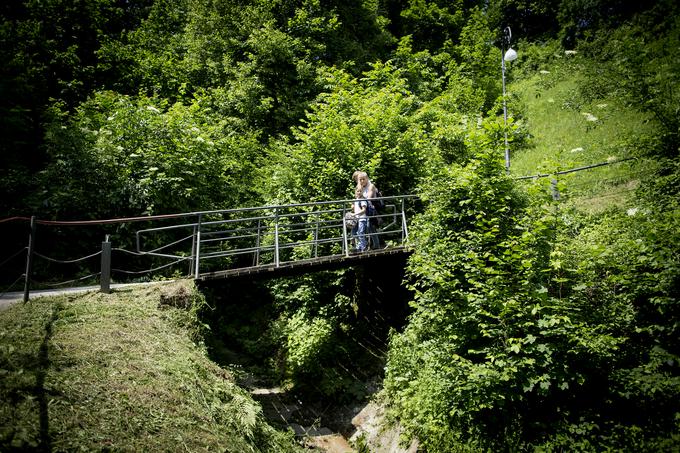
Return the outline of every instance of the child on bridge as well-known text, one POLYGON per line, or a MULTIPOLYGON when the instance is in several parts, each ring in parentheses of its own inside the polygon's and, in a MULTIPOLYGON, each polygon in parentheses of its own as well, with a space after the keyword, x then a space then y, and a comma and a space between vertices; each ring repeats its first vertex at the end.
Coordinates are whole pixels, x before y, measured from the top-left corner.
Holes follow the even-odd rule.
POLYGON ((368 208, 368 202, 364 197, 361 189, 358 186, 355 191, 355 195, 356 201, 353 202, 353 211, 357 220, 357 224, 351 234, 357 238, 357 243, 355 252, 362 252, 366 251, 368 247, 366 235, 368 224, 368 218, 367 214, 368 208))

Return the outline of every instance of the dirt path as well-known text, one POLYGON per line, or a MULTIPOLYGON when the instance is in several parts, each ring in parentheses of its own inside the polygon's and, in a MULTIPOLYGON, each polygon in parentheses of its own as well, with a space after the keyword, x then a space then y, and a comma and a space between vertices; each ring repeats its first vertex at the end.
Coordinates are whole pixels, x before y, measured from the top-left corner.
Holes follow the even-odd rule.
MULTIPOLYGON (((68 294, 80 294, 88 292, 100 291, 100 286, 86 286, 88 287, 66 288, 43 290, 32 290, 29 294, 29 300, 42 297, 47 297, 68 294)), ((0 295, 0 310, 4 309, 17 302, 23 301, 24 293, 23 291, 12 291, 0 295)), ((167 280, 167 281, 132 283, 112 284, 110 289, 114 290, 143 285, 156 285, 174 282, 174 280, 167 280)))

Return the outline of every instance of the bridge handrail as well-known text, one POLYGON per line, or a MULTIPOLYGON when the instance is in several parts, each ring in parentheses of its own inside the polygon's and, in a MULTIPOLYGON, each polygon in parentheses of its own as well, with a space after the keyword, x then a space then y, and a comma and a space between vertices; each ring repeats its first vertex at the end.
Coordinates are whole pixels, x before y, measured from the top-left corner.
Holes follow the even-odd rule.
MULTIPOLYGON (((249 212, 261 210, 268 210, 310 206, 324 205, 345 203, 348 204, 358 201, 355 199, 345 199, 341 200, 299 203, 280 205, 266 205, 254 207, 236 208, 221 210, 198 211, 186 213, 133 218, 136 220, 152 220, 156 218, 161 219, 183 218, 213 215, 220 214, 228 214, 242 212, 249 212)), ((150 231, 165 230, 198 225, 198 222, 197 222, 138 230, 139 232, 150 231)), ((400 199, 415 199, 419 196, 407 194, 409 195, 388 196, 378 197, 369 199, 368 201, 400 199)), ((201 222, 202 224, 221 223, 227 221, 238 222, 244 219, 225 219, 217 221, 201 222)), ((311 211, 315 213, 330 213, 350 210, 340 208, 339 209, 324 211, 311 211)), ((248 220, 262 220, 270 218, 272 216, 260 216, 256 217, 248 217, 248 220)), ((293 214, 280 214, 280 216, 290 216, 301 215, 298 213, 293 214)))
MULTIPOLYGON (((197 216, 197 221, 136 230, 137 253, 168 258, 174 255, 167 253, 158 253, 163 247, 145 251, 142 246, 142 237, 178 229, 193 229, 192 250, 175 256, 190 259, 196 279, 199 275, 201 260, 223 258, 233 261, 238 256, 254 254, 252 266, 272 265, 260 263, 261 256, 273 256, 273 265, 277 267, 287 259, 280 254, 287 250, 304 248, 304 253, 318 257, 320 247, 331 247, 321 252, 322 256, 349 255, 351 239, 348 233, 345 215, 357 199, 343 199, 326 201, 259 206, 235 209, 204 211, 185 214, 181 217, 197 216), (230 216, 230 218, 203 220, 216 215, 230 216)), ((383 200, 390 211, 372 216, 374 220, 391 219, 378 230, 369 232, 376 242, 391 236, 399 244, 409 236, 406 222, 405 201, 417 197, 413 195, 380 196, 371 200, 383 200)))
MULTIPOLYGON (((34 216, 30 218, 16 217, 0 221, 30 220, 28 245, 0 262, 2 267, 26 251, 25 270, 5 291, 9 291, 19 280, 24 279, 24 300, 28 300, 31 283, 35 284, 32 264, 34 256, 52 263, 79 266, 85 259, 100 256, 100 271, 78 279, 54 284, 43 281, 37 283, 46 286, 56 286, 99 276, 103 293, 110 291, 111 271, 132 275, 148 274, 187 261, 189 265, 189 274, 199 278, 201 259, 215 259, 208 267, 214 269, 224 263, 243 265, 243 255, 254 254, 251 268, 272 266, 269 260, 273 257, 275 266, 299 261, 301 266, 307 266, 316 260, 320 263, 336 262, 349 255, 351 240, 344 213, 351 212, 355 199, 341 199, 279 205, 269 205, 146 216, 93 220, 39 220, 34 216), (155 228, 141 228, 133 233, 137 251, 113 247, 107 233, 101 245, 101 250, 78 259, 55 259, 34 251, 36 225, 58 227, 96 227, 115 224, 130 224, 134 222, 157 222, 155 228), (125 265, 148 263, 147 270, 134 270, 111 268, 112 251, 131 255, 122 258, 125 265), (181 229, 191 229, 181 236, 181 229), (172 262, 160 265, 165 259, 172 262), (168 221, 180 223, 168 225, 168 221), (144 237, 145 247, 140 244, 144 237)), ((418 198, 415 194, 377 197, 371 200, 385 200, 386 208, 370 219, 383 221, 381 230, 369 232, 372 237, 383 238, 393 244, 401 244, 408 236, 406 217, 406 201, 418 198)), ((97 264, 89 263, 67 274, 82 275, 84 270, 93 270, 97 264)), ((270 269, 248 269, 243 272, 266 272, 270 269)), ((127 227, 116 230, 115 235, 126 234, 127 227)), ((404 249, 400 247, 387 253, 401 253, 404 249)), ((223 268, 228 274, 232 270, 223 268)))

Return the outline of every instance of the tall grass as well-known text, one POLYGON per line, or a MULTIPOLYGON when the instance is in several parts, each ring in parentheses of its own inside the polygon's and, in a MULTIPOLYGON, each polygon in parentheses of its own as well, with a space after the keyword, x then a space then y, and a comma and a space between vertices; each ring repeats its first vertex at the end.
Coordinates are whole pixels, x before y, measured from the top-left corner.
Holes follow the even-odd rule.
POLYGON ((190 340, 198 327, 195 312, 203 302, 189 281, 173 284, 185 287, 178 293, 190 295, 190 307, 172 307, 160 303, 162 291, 174 291, 178 288, 161 288, 157 285, 105 294, 94 293, 38 299, 0 312, 0 400, 0 450, 35 448, 46 451, 103 450, 128 451, 294 451, 296 447, 290 435, 277 432, 263 421, 260 407, 245 392, 235 385, 228 370, 219 367, 207 358, 204 348, 190 340))
POLYGON ((511 172, 514 177, 529 175, 546 174, 607 162, 611 164, 557 177, 561 196, 567 202, 587 211, 599 211, 614 205, 625 207, 630 204, 632 194, 641 179, 650 174, 649 162, 642 163, 635 160, 625 160, 637 156, 637 147, 653 134, 653 127, 645 116, 616 98, 589 91, 584 69, 590 62, 577 56, 562 56, 542 65, 539 69, 509 85, 508 91, 511 100, 509 104, 510 116, 520 116, 531 138, 521 148, 511 145, 511 172))

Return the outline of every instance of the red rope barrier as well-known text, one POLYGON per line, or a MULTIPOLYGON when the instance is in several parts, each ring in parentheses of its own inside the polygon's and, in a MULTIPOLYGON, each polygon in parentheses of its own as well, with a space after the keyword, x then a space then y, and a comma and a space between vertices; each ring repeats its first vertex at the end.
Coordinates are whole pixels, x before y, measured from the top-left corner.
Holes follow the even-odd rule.
POLYGON ((95 225, 122 223, 129 222, 176 218, 188 216, 186 214, 169 214, 165 215, 145 216, 121 218, 97 220, 71 221, 60 221, 40 220, 36 220, 36 223, 46 225, 68 225, 72 226, 95 225))
MULTIPOLYGON (((184 213, 185 214, 173 214, 149 216, 144 216, 121 218, 94 220, 67 221, 49 220, 42 220, 36 219, 36 224, 49 225, 61 225, 76 226, 93 225, 110 224, 140 221, 177 218, 193 215, 193 213, 188 214, 184 213)), ((30 221, 30 217, 16 216, 14 217, 0 219, 0 223, 18 220, 25 221, 30 221)))
POLYGON ((0 218, 0 223, 2 223, 17 220, 21 220, 30 221, 30 218, 26 217, 20 217, 17 216, 13 217, 1 219, 0 218))

